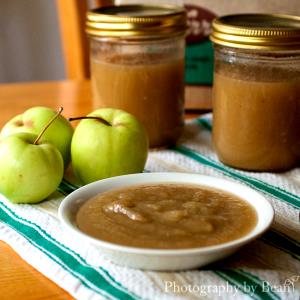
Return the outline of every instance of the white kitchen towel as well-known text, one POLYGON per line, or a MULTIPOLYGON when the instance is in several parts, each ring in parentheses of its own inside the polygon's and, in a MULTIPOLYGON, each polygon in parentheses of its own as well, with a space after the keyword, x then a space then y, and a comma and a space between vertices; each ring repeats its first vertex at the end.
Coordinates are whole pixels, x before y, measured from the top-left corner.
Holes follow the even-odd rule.
POLYGON ((136 270, 115 265, 94 249, 90 249, 62 227, 57 217, 58 206, 65 195, 77 188, 65 179, 62 183, 58 191, 47 200, 37 205, 13 205, 4 197, 0 195, 0 239, 8 243, 27 262, 71 294, 74 298, 83 300, 92 299, 201 299, 300 299, 300 225, 299 220, 300 198, 300 168, 283 173, 259 173, 239 171, 225 166, 218 161, 211 144, 211 116, 207 115, 187 122, 184 134, 177 146, 171 149, 151 151, 146 166, 146 171, 152 172, 165 171, 190 172, 226 178, 249 186, 264 194, 275 209, 276 215, 272 228, 257 240, 242 248, 239 252, 224 260, 200 269, 180 272, 155 272, 136 270), (91 260, 99 262, 98 268, 89 264, 91 260))

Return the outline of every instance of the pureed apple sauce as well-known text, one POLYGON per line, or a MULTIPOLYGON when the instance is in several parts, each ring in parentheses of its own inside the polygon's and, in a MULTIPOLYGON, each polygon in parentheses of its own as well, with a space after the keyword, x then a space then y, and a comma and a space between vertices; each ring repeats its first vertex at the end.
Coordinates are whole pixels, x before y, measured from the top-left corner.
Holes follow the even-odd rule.
POLYGON ((153 56, 139 57, 131 55, 127 56, 116 56, 112 57, 105 62, 98 61, 94 58, 91 63, 92 77, 92 86, 94 98, 94 102, 97 107, 109 107, 122 109, 135 115, 145 126, 149 135, 151 146, 161 146, 167 144, 173 144, 180 135, 183 127, 183 80, 184 64, 183 59, 173 59, 161 58, 153 56))
POLYGON ((180 135, 183 128, 184 90, 184 59, 186 20, 185 12, 182 8, 175 6, 160 6, 126 5, 94 10, 88 13, 87 22, 87 32, 90 38, 91 60, 91 75, 93 98, 95 108, 106 107, 119 108, 135 115, 144 125, 148 133, 151 147, 157 147, 175 144, 180 135))
POLYGON ((215 117, 213 137, 215 148, 218 152, 220 160, 225 163, 233 166, 245 169, 264 170, 284 170, 293 167, 299 162, 300 154, 300 76, 293 78, 286 74, 281 80, 265 81, 261 81, 255 78, 251 80, 239 79, 233 71, 229 73, 225 72, 215 72, 214 77, 215 86, 214 95, 214 111, 215 117))
POLYGON ((216 245, 238 239, 246 235, 253 230, 257 223, 257 214, 252 205, 235 195, 224 191, 199 185, 175 183, 161 183, 157 184, 150 184, 134 185, 111 190, 101 193, 86 201, 79 209, 76 216, 76 223, 79 229, 90 236, 106 241, 122 245, 143 248, 170 249, 178 249, 202 247, 216 245))
POLYGON ((213 95, 213 109, 214 113, 213 136, 214 146, 220 160, 228 165, 242 169, 260 171, 282 171, 298 165, 300 160, 300 17, 278 15, 263 15, 252 14, 227 16, 216 19, 213 24, 213 32, 211 38, 215 43, 215 65, 213 95))

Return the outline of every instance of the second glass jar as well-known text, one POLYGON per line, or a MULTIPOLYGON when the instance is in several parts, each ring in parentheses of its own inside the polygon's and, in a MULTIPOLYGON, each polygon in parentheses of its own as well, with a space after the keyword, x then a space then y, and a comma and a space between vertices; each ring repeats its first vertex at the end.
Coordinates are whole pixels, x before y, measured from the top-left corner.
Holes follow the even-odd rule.
POLYGON ((230 166, 246 170, 261 171, 283 171, 299 165, 300 159, 300 22, 300 18, 291 16, 261 15, 236 15, 222 17, 214 21, 212 39, 215 44, 215 64, 213 94, 213 140, 216 152, 221 161, 230 166))

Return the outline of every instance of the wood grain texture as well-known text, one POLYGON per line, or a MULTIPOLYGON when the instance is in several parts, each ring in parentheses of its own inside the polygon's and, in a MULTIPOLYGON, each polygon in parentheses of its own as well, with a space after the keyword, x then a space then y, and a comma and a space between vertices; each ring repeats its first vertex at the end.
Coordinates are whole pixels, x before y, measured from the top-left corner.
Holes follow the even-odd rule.
MULTIPOLYGON (((33 106, 47 106, 55 109, 63 105, 64 109, 63 115, 67 117, 84 115, 92 111, 92 101, 89 81, 59 81, 57 82, 27 83, 19 84, 10 84, 0 85, 0 127, 17 114, 23 113, 27 109, 33 106)), ((74 299, 59 287, 23 261, 11 248, 4 243, 0 241, 0 300, 36 300, 45 299, 49 300, 74 299)), ((194 112, 186 117, 196 117, 198 114, 194 112)))
POLYGON ((211 110, 212 108, 212 90, 211 86, 191 86, 187 85, 185 88, 185 105, 186 109, 194 109, 211 110))
POLYGON ((30 266, 24 261, 6 244, 0 241, 0 300, 36 300, 40 299, 55 300, 69 300, 74 299, 70 295, 30 266))
POLYGON ((67 117, 72 116, 77 116, 88 113, 92 111, 90 84, 90 81, 61 81, 57 82, 26 83, 18 84, 10 84, 0 85, 0 125, 1 127, 10 119, 15 115, 22 113, 27 109, 33 106, 47 106, 55 109, 63 106, 64 108, 63 115, 67 117))

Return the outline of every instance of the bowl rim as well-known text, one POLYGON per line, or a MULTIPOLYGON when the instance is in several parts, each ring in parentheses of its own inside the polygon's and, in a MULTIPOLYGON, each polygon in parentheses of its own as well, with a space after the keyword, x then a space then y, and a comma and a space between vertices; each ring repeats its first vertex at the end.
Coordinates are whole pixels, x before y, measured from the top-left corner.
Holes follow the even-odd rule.
MULTIPOLYGON (((250 242, 260 236, 269 229, 274 219, 274 209, 267 199, 260 193, 253 189, 245 185, 238 182, 232 181, 222 178, 194 173, 168 172, 154 172, 150 173, 139 173, 117 176, 100 180, 83 186, 72 192, 63 199, 58 210, 58 216, 61 223, 65 228, 71 232, 76 234, 90 243, 95 246, 121 252, 126 253, 148 255, 171 256, 175 255, 178 256, 192 254, 205 254, 217 252, 234 248, 240 247, 250 242), (200 182, 199 185, 213 187, 212 182, 224 183, 227 188, 228 185, 238 187, 249 193, 256 196, 264 207, 265 206, 263 210, 259 210, 253 203, 252 206, 255 210, 258 218, 256 226, 247 234, 237 239, 223 243, 209 246, 178 249, 164 249, 146 248, 127 246, 95 238, 85 233, 75 226, 67 215, 68 206, 71 206, 76 200, 75 195, 84 193, 90 189, 103 187, 108 183, 119 182, 120 185, 112 188, 113 189, 125 186, 136 185, 148 183, 171 183, 185 183, 189 184, 188 178, 193 177, 207 182, 200 182), (124 180, 137 177, 149 177, 149 181, 124 185, 124 180), (166 177, 179 176, 181 179, 166 181, 150 180, 151 176, 166 177), (262 227, 257 229, 263 214, 267 216, 262 227)), ((247 196, 237 195, 241 198, 251 204, 250 199, 246 200, 247 196)), ((236 196, 235 191, 229 191, 236 196)), ((190 184, 195 184, 195 182, 190 182, 190 184)), ((223 189, 218 187, 216 187, 221 190, 223 189)), ((228 192, 228 189, 223 190, 228 192)))

